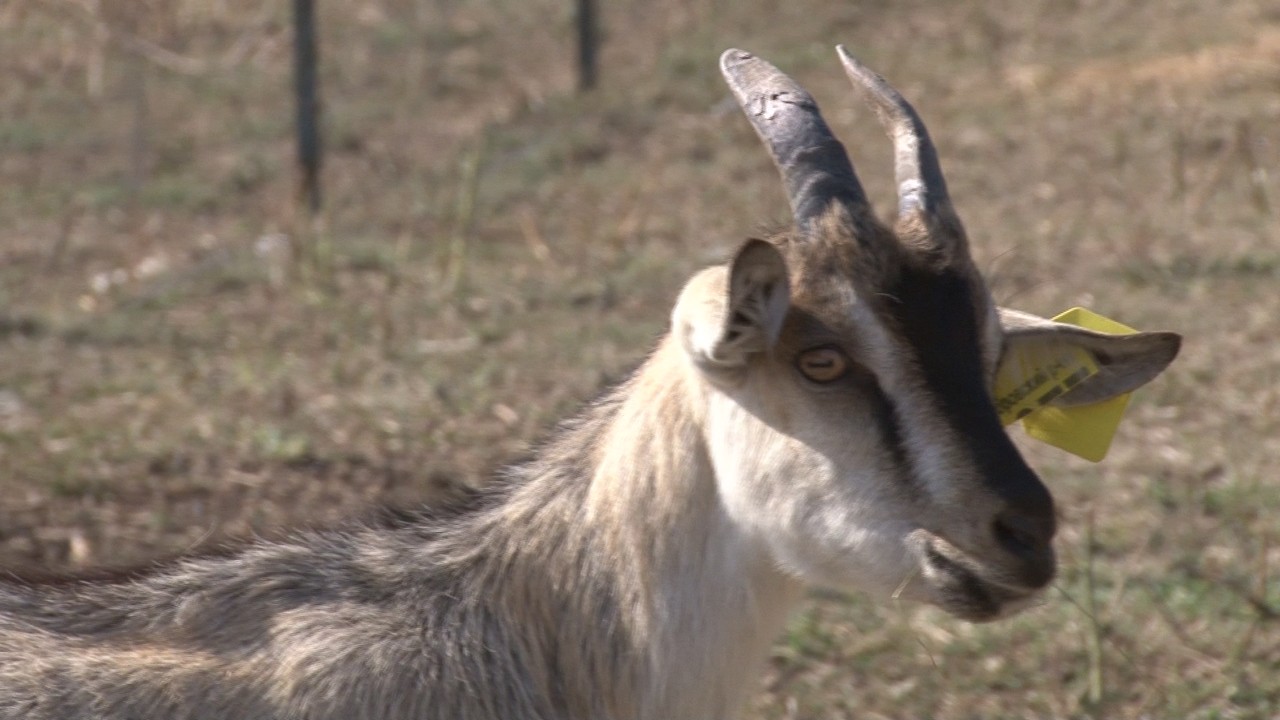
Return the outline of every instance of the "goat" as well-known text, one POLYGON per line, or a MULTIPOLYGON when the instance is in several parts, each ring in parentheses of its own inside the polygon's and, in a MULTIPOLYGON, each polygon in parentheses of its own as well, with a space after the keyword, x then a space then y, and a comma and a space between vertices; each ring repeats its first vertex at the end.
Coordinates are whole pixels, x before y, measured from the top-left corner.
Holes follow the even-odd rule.
POLYGON ((1101 370, 1059 402, 1091 402, 1131 390, 1158 375, 1176 355, 1181 339, 1170 332, 1107 336, 996 307, 971 258, 930 138, 911 104, 841 48, 836 49, 852 84, 867 97, 895 145, 898 214, 892 228, 876 219, 849 160, 808 93, 769 63, 736 49, 721 56, 721 72, 781 172, 795 228, 769 240, 747 240, 728 263, 702 270, 681 289, 668 333, 634 375, 561 426, 537 455, 454 507, 387 514, 382 520, 249 543, 216 556, 190 557, 112 578, 24 579, 15 575, 0 581, 0 718, 31 720, 239 719, 377 720, 701 720, 736 717, 753 687, 755 672, 807 586, 846 588, 922 601, 974 622, 1004 617, 1029 605, 1054 577, 1054 500, 1002 429, 989 393, 1000 355, 1021 343, 1068 344, 1093 353, 1101 370))

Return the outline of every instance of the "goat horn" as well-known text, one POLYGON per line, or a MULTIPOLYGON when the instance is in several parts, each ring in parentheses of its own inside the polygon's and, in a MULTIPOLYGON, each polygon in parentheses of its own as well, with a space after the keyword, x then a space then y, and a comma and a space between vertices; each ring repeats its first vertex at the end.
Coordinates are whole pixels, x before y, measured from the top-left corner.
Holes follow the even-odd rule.
POLYGON ((893 140, 895 152, 895 172, 898 194, 899 218, 904 219, 918 212, 929 218, 942 220, 954 225, 956 220, 934 146, 922 121, 912 106, 882 77, 851 56, 842 44, 836 48, 847 75, 855 87, 866 93, 882 126, 893 140))
POLYGON ((721 71, 740 106, 769 151, 783 179, 796 223, 802 234, 807 234, 811 226, 835 201, 844 204, 854 219, 870 213, 869 203, 842 144, 836 139, 823 119, 812 96, 793 80, 769 63, 742 50, 729 49, 720 58, 721 71))

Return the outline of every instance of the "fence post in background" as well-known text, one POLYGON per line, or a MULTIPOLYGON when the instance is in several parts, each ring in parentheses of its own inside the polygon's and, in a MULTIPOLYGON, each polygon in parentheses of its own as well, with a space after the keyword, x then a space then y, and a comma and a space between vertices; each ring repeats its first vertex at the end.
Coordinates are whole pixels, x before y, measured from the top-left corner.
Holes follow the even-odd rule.
POLYGON ((599 36, 597 24, 597 15, 596 0, 576 0, 576 22, 578 53, 578 91, 585 92, 596 87, 597 77, 597 63, 599 36))
MULTIPOLYGON (((127 89, 132 107, 132 121, 129 140, 129 153, 130 157, 128 190, 131 209, 136 208, 148 179, 151 133, 151 123, 147 89, 149 64, 142 54, 130 52, 124 59, 128 74, 127 89)), ((130 37, 140 37, 144 31, 143 12, 122 13, 121 24, 130 37)))
POLYGON ((130 163, 129 182, 129 197, 131 204, 137 204, 147 181, 149 168, 151 126, 147 90, 147 76, 150 71, 145 60, 137 56, 131 56, 127 61, 130 71, 128 90, 132 103, 132 122, 129 144, 130 163))
POLYGON ((313 0, 293 0, 294 28, 295 86, 296 99, 298 156, 301 173, 299 192, 313 216, 319 212, 321 205, 320 183, 321 151, 319 128, 319 105, 317 85, 317 51, 313 0))

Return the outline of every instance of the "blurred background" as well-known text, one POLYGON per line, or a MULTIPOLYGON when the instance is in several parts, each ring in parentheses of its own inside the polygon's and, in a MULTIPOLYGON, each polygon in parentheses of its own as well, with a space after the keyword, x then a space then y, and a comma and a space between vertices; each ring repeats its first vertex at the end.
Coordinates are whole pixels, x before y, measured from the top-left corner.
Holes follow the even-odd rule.
POLYGON ((752 718, 1274 718, 1280 715, 1280 360, 1276 318, 1280 311, 1280 5, 1258 0, 1046 0, 936 1, 618 0, 598 4, 594 86, 582 87, 575 0, 372 0, 316 6, 322 159, 318 213, 298 194, 291 3, 238 0, 3 0, 0 17, 0 564, 60 567, 135 561, 220 537, 332 522, 375 504, 423 502, 461 484, 482 484, 494 467, 527 453, 556 420, 636 365, 663 328, 680 283, 696 268, 724 258, 744 238, 786 223, 787 207, 771 164, 721 84, 716 59, 726 47, 746 47, 779 65, 815 93, 882 211, 892 208, 890 144, 847 86, 832 49, 839 42, 898 86, 928 122, 979 261, 999 302, 1048 316, 1079 303, 1139 328, 1183 332, 1184 353, 1167 374, 1137 395, 1108 460, 1095 466, 1043 445, 1020 442, 1060 500, 1062 574, 1042 607, 995 626, 968 626, 930 609, 827 594, 810 601, 772 653, 752 718))

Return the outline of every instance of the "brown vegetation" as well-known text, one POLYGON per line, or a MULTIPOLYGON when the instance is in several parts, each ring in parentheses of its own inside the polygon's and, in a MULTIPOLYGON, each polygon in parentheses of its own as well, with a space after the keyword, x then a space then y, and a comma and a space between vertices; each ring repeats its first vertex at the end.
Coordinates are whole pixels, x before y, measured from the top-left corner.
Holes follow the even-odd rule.
MULTIPOLYGON (((1271 717, 1280 711, 1280 488, 1271 469, 1280 451, 1280 350, 1274 340, 1280 272, 1276 167, 1280 166, 1280 14, 1267 2, 796 2, 702 0, 612 3, 603 9, 606 40, 599 93, 574 97, 567 2, 390 0, 326 5, 321 21, 327 140, 327 214, 314 224, 294 212, 286 4, 204 0, 136 3, 9 0, 0 14, 0 390, 0 558, 6 564, 68 565, 135 560, 218 536, 327 521, 383 499, 416 500, 456 482, 481 483, 492 467, 525 451, 551 421, 632 365, 663 326, 679 280, 787 212, 772 172, 720 83, 715 59, 726 46, 751 48, 783 65, 812 90, 844 138, 874 154, 883 136, 828 68, 831 46, 842 41, 913 97, 936 137, 954 196, 1000 301, 1045 314, 1082 303, 1137 327, 1179 330, 1188 341, 1171 373, 1138 395, 1109 459, 1097 467, 1024 442, 1063 507, 1059 591, 1042 607, 1006 624, 973 627, 914 606, 878 607, 860 598, 816 598, 777 648, 758 717, 1271 717)), ((870 191, 888 195, 887 159, 858 166, 870 191)))

